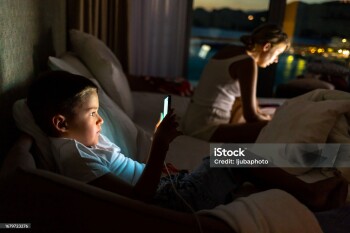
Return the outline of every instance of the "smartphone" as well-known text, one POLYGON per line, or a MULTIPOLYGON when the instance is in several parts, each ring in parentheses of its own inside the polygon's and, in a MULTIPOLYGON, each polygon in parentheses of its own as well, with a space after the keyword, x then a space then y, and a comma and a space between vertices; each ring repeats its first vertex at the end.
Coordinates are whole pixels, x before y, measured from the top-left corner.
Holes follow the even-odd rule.
POLYGON ((170 110, 171 106, 171 97, 172 96, 168 95, 164 98, 163 108, 163 112, 161 114, 161 120, 163 120, 166 115, 167 115, 170 110))

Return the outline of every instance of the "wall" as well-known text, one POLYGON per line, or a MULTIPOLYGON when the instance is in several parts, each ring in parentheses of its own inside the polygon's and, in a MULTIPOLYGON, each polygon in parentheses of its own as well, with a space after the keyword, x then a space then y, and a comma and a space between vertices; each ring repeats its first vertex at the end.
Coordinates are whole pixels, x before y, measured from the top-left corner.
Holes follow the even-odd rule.
POLYGON ((65 51, 66 47, 66 0, 1 0, 0 3, 0 112, 0 122, 1 127, 0 132, 0 163, 18 133, 15 127, 11 114, 11 109, 14 101, 25 96, 28 85, 35 76, 40 72, 47 69, 47 57, 50 55, 59 55, 65 51))

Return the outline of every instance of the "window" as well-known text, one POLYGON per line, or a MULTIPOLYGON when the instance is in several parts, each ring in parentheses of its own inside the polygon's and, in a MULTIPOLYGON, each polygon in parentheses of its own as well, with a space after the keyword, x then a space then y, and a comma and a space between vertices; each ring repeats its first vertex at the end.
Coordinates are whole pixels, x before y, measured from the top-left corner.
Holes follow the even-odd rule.
POLYGON ((215 0, 194 0, 192 28, 191 33, 188 70, 188 79, 195 85, 199 80, 202 70, 210 57, 214 55, 219 49, 228 44, 240 43, 239 38, 241 35, 249 33, 256 27, 262 23, 267 21, 267 16, 269 4, 269 0, 215 0))
MULTIPOLYGON (((272 96, 278 85, 300 77, 310 77, 333 83, 336 89, 348 91, 350 40, 350 0, 331 1, 327 0, 286 0, 284 20, 281 19, 283 27, 291 39, 292 44, 290 50, 280 56, 278 65, 274 66, 274 75, 267 85, 271 90, 272 96)), ((202 70, 209 59, 219 49, 228 44, 238 44, 240 36, 247 33, 260 24, 269 21, 268 17, 277 12, 269 13, 270 0, 194 0, 188 67, 188 79, 195 85, 199 80, 202 70)), ((262 76, 266 76, 272 73, 258 72, 262 76)), ((264 77, 258 81, 266 82, 264 77)), ((276 3, 271 0, 271 4, 276 3)))
POLYGON ((283 24, 284 29, 291 38, 292 44, 289 54, 285 54, 283 58, 279 62, 275 82, 275 86, 297 77, 304 77, 320 79, 332 83, 335 87, 335 89, 348 90, 350 35, 350 1, 346 0, 340 1, 318 0, 305 0, 299 1, 291 0, 287 0, 285 15, 283 24))

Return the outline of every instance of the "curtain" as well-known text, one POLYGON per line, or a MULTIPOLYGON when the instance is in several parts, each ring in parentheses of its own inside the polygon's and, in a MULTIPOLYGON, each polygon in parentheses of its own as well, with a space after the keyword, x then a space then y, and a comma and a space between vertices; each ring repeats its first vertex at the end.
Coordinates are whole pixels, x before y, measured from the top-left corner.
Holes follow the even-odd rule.
POLYGON ((68 25, 68 29, 77 29, 93 35, 102 40, 115 54, 122 64, 124 71, 128 73, 128 41, 127 37, 128 33, 128 19, 127 21, 128 4, 128 0, 68 0, 67 3, 68 25))
POLYGON ((132 75, 145 75, 172 78, 184 75, 184 68, 187 61, 187 56, 189 36, 189 13, 192 9, 192 0, 130 0, 129 31, 129 70, 132 75))

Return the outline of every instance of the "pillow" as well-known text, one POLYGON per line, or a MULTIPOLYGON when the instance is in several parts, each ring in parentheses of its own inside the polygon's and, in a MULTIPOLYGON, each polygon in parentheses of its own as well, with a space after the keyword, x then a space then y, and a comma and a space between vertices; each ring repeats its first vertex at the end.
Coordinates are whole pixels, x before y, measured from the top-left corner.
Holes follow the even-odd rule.
POLYGON ((52 154, 50 146, 50 142, 48 138, 44 132, 37 126, 35 122, 31 112, 26 103, 26 99, 20 99, 15 102, 12 109, 13 115, 17 128, 22 131, 33 137, 38 148, 40 152, 37 158, 39 163, 42 164, 45 169, 52 171, 57 171, 56 163, 52 154))
POLYGON ((62 57, 66 60, 49 56, 49 66, 55 70, 64 70, 75 74, 82 75, 82 73, 86 73, 87 78, 94 82, 99 88, 99 94, 100 107, 99 112, 104 120, 104 124, 102 126, 102 133, 106 136, 113 142, 120 147, 123 154, 139 161, 143 160, 147 158, 149 149, 151 144, 151 135, 147 133, 142 129, 135 125, 131 119, 125 113, 103 90, 95 80, 89 77, 89 76, 93 77, 80 61, 79 59, 70 54, 66 54, 62 57), (71 62, 69 64, 65 61, 71 62))
MULTIPOLYGON (((94 80, 94 78, 90 71, 80 62, 80 60, 70 53, 65 53, 61 58, 57 58, 55 57, 49 56, 48 64, 51 70, 63 70, 72 73, 72 74, 81 75, 91 80, 94 80)), ((93 82, 96 83, 96 81, 93 82)))
POLYGON ((77 72, 81 75, 90 79, 95 79, 95 78, 88 69, 79 59, 74 53, 70 52, 66 52, 59 58, 61 59, 54 60, 53 59, 52 63, 49 56, 49 66, 50 64, 59 69, 59 65, 55 66, 55 62, 59 62, 59 64, 63 65, 64 66, 66 64, 71 66, 74 70, 71 70, 77 72), (60 62, 60 61, 61 60, 65 62, 60 62))
POLYGON ((91 35, 77 30, 70 30, 70 39, 73 50, 89 69, 103 88, 107 95, 125 111, 130 118, 133 118, 134 111, 131 93, 128 81, 123 71, 119 61, 111 51, 102 41, 91 35))

